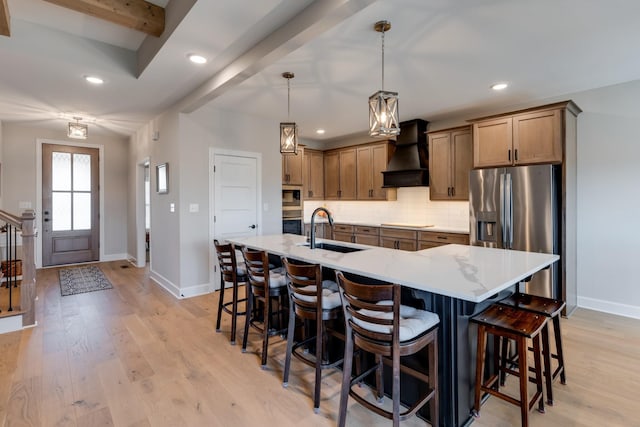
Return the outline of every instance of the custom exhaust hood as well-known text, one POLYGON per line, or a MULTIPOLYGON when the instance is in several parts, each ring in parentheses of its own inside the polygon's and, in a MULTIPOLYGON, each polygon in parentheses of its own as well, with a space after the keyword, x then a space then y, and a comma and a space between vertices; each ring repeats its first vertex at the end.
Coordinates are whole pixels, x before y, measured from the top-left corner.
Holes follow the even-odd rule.
POLYGON ((428 148, 426 135, 426 131, 428 122, 420 119, 416 119, 400 123, 400 132, 395 143, 396 149, 387 166, 387 170, 383 172, 383 187, 387 188, 400 187, 425 186, 429 186, 428 159, 428 148))

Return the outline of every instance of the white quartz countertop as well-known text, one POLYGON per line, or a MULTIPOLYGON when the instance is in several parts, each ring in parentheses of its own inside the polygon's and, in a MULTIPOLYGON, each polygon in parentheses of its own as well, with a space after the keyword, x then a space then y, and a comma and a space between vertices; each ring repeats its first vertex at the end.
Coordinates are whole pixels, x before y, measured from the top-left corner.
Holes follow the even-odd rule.
POLYGON ((522 280, 557 261, 558 255, 527 252, 453 244, 412 252, 320 239, 316 242, 330 242, 336 245, 363 248, 362 251, 342 253, 321 249, 310 249, 306 246, 302 246, 306 240, 304 236, 288 234, 281 234, 227 239, 231 242, 279 255, 285 255, 307 262, 320 264, 326 267, 380 280, 397 283, 407 287, 473 302, 480 302, 522 280))

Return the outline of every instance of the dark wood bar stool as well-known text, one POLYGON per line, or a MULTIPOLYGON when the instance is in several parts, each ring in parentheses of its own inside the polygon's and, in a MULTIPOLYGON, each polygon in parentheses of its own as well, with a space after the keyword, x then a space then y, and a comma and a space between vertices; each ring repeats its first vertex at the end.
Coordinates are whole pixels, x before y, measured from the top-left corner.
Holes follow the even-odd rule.
POLYGON ((237 252, 233 244, 221 244, 216 238, 214 241, 220 269, 220 292, 218 306, 216 325, 216 332, 220 332, 221 316, 223 311, 231 315, 231 329, 230 340, 233 345, 236 343, 236 337, 237 317, 247 313, 238 311, 238 304, 246 302, 246 298, 238 299, 239 283, 247 283, 247 277, 244 262, 239 264, 237 260, 237 252), (224 302, 225 283, 232 283, 232 300, 224 302))
POLYGON ((306 364, 315 368, 314 404, 314 412, 319 412, 321 381, 321 370, 334 367, 342 363, 342 359, 332 362, 327 361, 327 340, 329 332, 344 339, 343 335, 328 328, 327 323, 342 317, 342 308, 336 282, 322 279, 321 266, 316 264, 295 264, 283 257, 282 263, 287 275, 287 280, 289 300, 289 317, 287 337, 287 347, 283 381, 283 386, 287 388, 292 355, 306 364), (301 341, 294 344, 294 333, 296 318, 306 321, 315 321, 315 335, 307 336, 301 341), (309 345, 315 343, 315 354, 306 351, 309 345))
POLYGON ((242 351, 246 352, 248 334, 250 326, 262 333, 263 337, 261 363, 261 368, 266 369, 269 338, 274 335, 283 334, 286 330, 284 323, 283 297, 287 295, 287 288, 285 275, 281 269, 271 271, 267 252, 243 248, 242 253, 244 257, 248 281, 247 304, 242 351), (260 316, 254 308, 256 302, 262 302, 263 312, 260 316), (273 318, 278 316, 278 329, 273 328, 273 318), (277 308, 274 312, 274 303, 277 308))
POLYGON ((345 349, 338 427, 345 427, 348 399, 349 395, 368 409, 393 421, 394 427, 399 426, 399 422, 413 415, 428 402, 432 426, 438 426, 438 371, 437 348, 439 319, 437 314, 401 305, 401 286, 396 284, 379 284, 373 285, 358 283, 345 278, 342 272, 336 272, 345 320, 345 349), (383 360, 390 362, 392 369, 392 411, 388 411, 355 391, 352 386, 359 383, 372 372, 376 372, 377 396, 378 400, 383 399, 383 360), (426 392, 410 407, 405 412, 400 413, 400 372, 422 380, 427 386, 426 392), (354 346, 377 357, 374 366, 352 379, 351 375, 354 346), (427 373, 420 372, 401 363, 401 357, 414 354, 427 347, 428 366, 427 373))
POLYGON ((529 411, 537 402, 539 411, 543 414, 544 408, 540 340, 540 333, 547 322, 547 318, 532 312, 513 308, 497 304, 493 304, 481 313, 470 319, 478 325, 477 342, 475 395, 473 415, 479 418, 482 393, 486 392, 497 397, 520 407, 522 426, 528 426, 528 417, 529 411), (505 339, 515 340, 518 357, 518 367, 517 372, 501 363, 500 342, 505 339), (499 380, 501 371, 505 371, 519 378, 519 400, 499 391, 500 384, 499 380), (487 334, 491 334, 495 337, 494 346, 494 358, 493 363, 494 373, 484 382, 487 334), (528 338, 533 341, 534 372, 535 376, 533 381, 536 385, 536 391, 530 401, 528 395, 529 370, 527 362, 528 338))
POLYGON ((549 318, 553 324, 556 353, 552 353, 550 346, 549 333, 547 323, 542 331, 543 358, 545 367, 545 377, 547 396, 547 403, 553 406, 553 400, 552 381, 559 376, 562 384, 566 384, 566 380, 564 358, 560 325, 560 316, 562 311, 566 305, 564 301, 522 293, 516 293, 511 296, 500 301, 499 304, 526 310, 549 318), (551 367, 551 359, 557 359, 557 367, 552 372, 551 367))

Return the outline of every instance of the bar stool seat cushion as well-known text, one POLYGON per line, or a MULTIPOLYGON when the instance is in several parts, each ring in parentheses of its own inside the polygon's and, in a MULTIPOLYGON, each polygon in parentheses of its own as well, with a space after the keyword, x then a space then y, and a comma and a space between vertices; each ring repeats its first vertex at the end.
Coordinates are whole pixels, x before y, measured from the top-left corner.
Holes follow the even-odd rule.
MULTIPOLYGON (((400 305, 400 322, 399 338, 400 342, 411 340, 419 335, 435 326, 439 323, 439 316, 435 313, 408 306, 400 305)), ((361 327, 375 332, 384 333, 391 333, 393 328, 389 325, 381 325, 363 321, 353 316, 353 321, 361 327)), ((390 320, 394 318, 392 312, 385 313, 371 310, 363 309, 358 311, 364 315, 377 318, 390 320)), ((379 301, 377 305, 393 305, 392 301, 379 301)))
MULTIPOLYGON (((243 266, 237 266, 236 269, 236 274, 239 276, 246 276, 246 268, 243 266)), ((225 268, 226 269, 224 270, 229 272, 233 269, 229 268, 225 268)))
MULTIPOLYGON (((328 280, 323 280, 322 285, 323 288, 322 293, 322 309, 327 310, 333 309, 339 307, 341 303, 339 292, 337 292, 337 285, 334 281, 328 280)), ((316 296, 305 295, 294 292, 294 295, 300 300, 308 302, 316 302, 316 296)), ((310 285, 300 288, 300 289, 305 291, 314 292, 316 291, 316 286, 310 285)))
MULTIPOLYGON (((273 269, 275 270, 270 270, 269 275, 269 288, 276 288, 286 286, 286 275, 281 272, 281 270, 273 269)), ((262 282, 264 278, 257 276, 252 279, 257 282, 262 282)))

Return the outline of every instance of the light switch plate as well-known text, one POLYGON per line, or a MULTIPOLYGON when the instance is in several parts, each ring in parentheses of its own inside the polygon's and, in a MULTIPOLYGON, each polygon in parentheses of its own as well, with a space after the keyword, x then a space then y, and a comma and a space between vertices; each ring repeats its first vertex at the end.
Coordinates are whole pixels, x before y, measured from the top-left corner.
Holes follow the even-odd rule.
POLYGON ((191 213, 195 213, 199 212, 199 204, 195 203, 191 203, 189 206, 189 212, 191 213))
POLYGON ((170 212, 175 212, 175 203, 170 203, 170 212))

